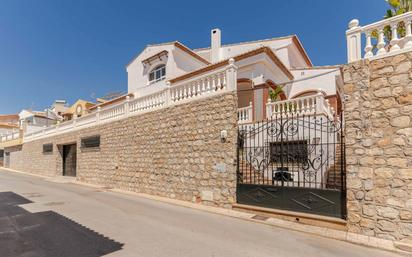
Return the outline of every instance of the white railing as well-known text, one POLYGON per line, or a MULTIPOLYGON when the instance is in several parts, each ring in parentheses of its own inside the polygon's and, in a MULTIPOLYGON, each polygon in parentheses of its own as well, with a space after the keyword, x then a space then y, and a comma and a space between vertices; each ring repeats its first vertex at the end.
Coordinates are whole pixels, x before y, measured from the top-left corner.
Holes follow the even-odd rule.
POLYGON ((297 116, 305 116, 322 114, 326 116, 330 119, 334 119, 334 111, 327 100, 322 93, 318 93, 317 95, 304 97, 293 99, 286 100, 273 102, 269 99, 268 103, 266 105, 266 110, 267 118, 296 115, 297 116))
POLYGON ((99 113, 99 117, 101 121, 115 118, 121 116, 123 116, 125 113, 125 105, 127 105, 127 102, 120 102, 120 103, 110 106, 110 108, 100 109, 99 113))
POLYGON ((245 123, 252 122, 253 120, 253 115, 252 110, 253 112, 252 103, 251 101, 249 105, 250 106, 239 108, 238 109, 238 123, 245 123))
POLYGON ((14 140, 20 138, 20 132, 9 132, 11 133, 0 135, 0 142, 2 142, 14 140))
POLYGON ((152 94, 137 98, 130 101, 129 106, 129 111, 132 113, 163 107, 167 102, 167 89, 152 94))
POLYGON ((377 22, 361 27, 358 20, 352 20, 349 24, 349 28, 346 32, 347 40, 348 62, 351 62, 359 60, 363 58, 378 58, 386 56, 390 54, 400 53, 398 52, 412 50, 412 33, 411 28, 412 16, 412 12, 407 12, 407 13, 377 22), (372 33, 376 33, 378 37, 376 44, 376 51, 372 44, 372 33), (389 40, 385 35, 384 31, 387 26, 390 26, 391 39, 389 40), (405 28, 405 36, 401 37, 397 30, 401 26, 405 28), (364 43, 363 45, 362 43, 362 34, 365 34, 364 43), (364 46, 364 53, 362 57, 362 45, 364 46))
POLYGON ((169 82, 167 88, 141 97, 134 97, 126 96, 125 100, 116 104, 105 107, 98 107, 96 111, 84 116, 52 126, 46 127, 41 130, 24 135, 24 141, 29 141, 46 136, 54 135, 65 132, 96 125, 102 123, 110 122, 146 112, 151 111, 169 106, 176 105, 188 101, 193 101, 212 95, 235 90, 237 81, 237 69, 232 58, 228 65, 219 70, 215 70, 198 76, 171 84, 169 82))
POLYGON ((170 94, 172 102, 177 102, 195 97, 225 90, 227 86, 227 81, 226 70, 221 70, 211 74, 207 74, 182 83, 177 84, 171 87, 170 94))

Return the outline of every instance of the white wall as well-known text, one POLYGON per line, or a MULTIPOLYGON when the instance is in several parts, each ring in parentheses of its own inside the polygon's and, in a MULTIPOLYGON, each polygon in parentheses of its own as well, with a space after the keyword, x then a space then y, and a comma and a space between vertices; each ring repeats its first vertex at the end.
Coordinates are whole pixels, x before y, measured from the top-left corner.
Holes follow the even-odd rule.
POLYGON ((127 66, 128 80, 128 93, 137 93, 138 96, 141 96, 152 93, 165 88, 166 86, 166 81, 173 78, 195 70, 206 65, 174 45, 174 43, 154 46, 149 46, 144 50, 127 66), (151 70, 161 64, 166 64, 166 79, 149 85, 148 73, 149 74, 151 70), (164 50, 168 51, 168 57, 163 56, 161 61, 158 59, 152 62, 144 67, 142 61, 164 50))
MULTIPOLYGON (((283 63, 287 68, 308 67, 307 63, 298 49, 293 42, 292 37, 286 37, 284 38, 280 38, 269 40, 255 41, 249 42, 230 45, 222 45, 220 53, 220 60, 224 60, 264 46, 272 48, 271 49, 283 63)), ((210 48, 202 49, 195 51, 200 55, 210 60, 210 48)))
POLYGON ((292 98, 298 94, 310 90, 315 90, 320 89, 328 95, 335 95, 337 92, 336 78, 341 79, 341 74, 339 68, 331 68, 322 68, 314 69, 316 68, 308 69, 299 69, 291 71, 294 76, 295 80, 298 80, 308 78, 307 80, 298 81, 293 83, 290 91, 287 98, 292 98), (316 75, 318 77, 312 77, 316 75))
POLYGON ((41 126, 31 125, 27 125, 26 127, 25 134, 28 134, 36 132, 41 130, 45 127, 41 126))

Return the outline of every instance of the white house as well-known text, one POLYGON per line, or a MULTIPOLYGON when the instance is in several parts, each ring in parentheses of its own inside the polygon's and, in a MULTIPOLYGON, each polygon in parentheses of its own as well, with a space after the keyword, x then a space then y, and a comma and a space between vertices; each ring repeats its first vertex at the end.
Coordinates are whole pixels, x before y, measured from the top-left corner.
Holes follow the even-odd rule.
POLYGON ((210 47, 198 49, 190 49, 178 41, 153 45, 149 45, 133 59, 126 67, 128 78, 128 93, 136 97, 142 97, 165 89, 168 83, 172 86, 215 70, 219 70, 222 66, 227 65, 229 59, 233 58, 237 67, 237 86, 239 102, 239 119, 244 122, 249 122, 255 120, 264 120, 267 116, 267 103, 269 96, 269 92, 279 86, 284 88, 279 100, 288 100, 316 95, 320 92, 328 105, 324 108, 335 114, 341 110, 341 95, 342 79, 340 66, 315 67, 296 35, 234 44, 222 45, 221 40, 221 31, 214 28, 211 32, 211 43, 210 47))
POLYGON ((162 92, 169 88, 172 100, 189 99, 209 91, 217 91, 221 82, 220 70, 233 64, 236 69, 236 87, 238 99, 238 111, 239 133, 243 135, 242 143, 243 147, 239 157, 239 172, 243 174, 243 181, 249 183, 258 177, 264 182, 276 176, 271 173, 286 170, 290 176, 287 181, 291 185, 319 188, 340 186, 340 178, 336 179, 341 170, 336 168, 341 160, 340 143, 340 123, 336 121, 342 110, 342 88, 343 84, 340 66, 314 66, 304 48, 296 35, 225 45, 221 44, 221 31, 214 28, 211 32, 211 47, 196 49, 191 49, 178 42, 149 45, 126 66, 128 77, 128 96, 138 98, 151 97, 157 92, 162 92), (279 87, 283 90, 275 100, 269 95, 279 87), (280 155, 285 154, 282 161, 276 159, 276 150, 280 155), (280 141, 285 149, 279 151, 280 141), (268 133, 272 130, 277 130, 276 135, 268 133))
POLYGON ((314 66, 296 35, 283 37, 225 45, 221 44, 221 31, 215 28, 211 32, 211 47, 196 49, 191 49, 177 41, 153 45, 149 45, 127 64, 128 90, 127 94, 93 106, 89 108, 90 112, 75 119, 34 132, 25 133, 24 143, 40 138, 85 128, 99 124, 106 123, 162 108, 179 104, 230 91, 237 91, 238 106, 239 140, 239 164, 239 170, 245 183, 257 178, 264 181, 280 177, 272 172, 288 172, 288 182, 294 185, 318 188, 333 187, 339 186, 341 180, 334 179, 341 174, 337 164, 341 161, 340 136, 340 125, 338 117, 342 110, 342 74, 339 66, 314 66), (279 93, 275 98, 274 91, 279 93))

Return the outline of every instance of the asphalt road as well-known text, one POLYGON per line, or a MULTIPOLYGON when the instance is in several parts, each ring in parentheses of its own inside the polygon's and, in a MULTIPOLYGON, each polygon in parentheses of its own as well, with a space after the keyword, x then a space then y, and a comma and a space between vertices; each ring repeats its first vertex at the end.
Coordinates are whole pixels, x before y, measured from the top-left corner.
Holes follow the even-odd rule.
POLYGON ((200 211, 125 194, 117 193, 70 183, 58 183, 37 177, 0 170, 0 257, 14 256, 64 257, 123 256, 132 257, 136 256, 149 257, 155 256, 174 257, 192 256, 201 257, 221 256, 226 257, 293 257, 297 256, 312 257, 325 257, 346 256, 363 257, 367 256, 380 257, 401 256, 396 254, 343 242, 224 216, 200 211))

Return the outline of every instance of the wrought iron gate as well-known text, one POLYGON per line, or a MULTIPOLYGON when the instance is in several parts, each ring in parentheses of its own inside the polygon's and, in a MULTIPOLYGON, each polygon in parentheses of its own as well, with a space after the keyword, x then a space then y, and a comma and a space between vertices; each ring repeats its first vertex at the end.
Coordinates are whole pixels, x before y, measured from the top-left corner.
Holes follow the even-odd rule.
POLYGON ((265 121, 255 123, 239 125, 238 136, 237 189, 237 202, 243 204, 310 213, 315 214, 346 218, 345 152, 344 135, 340 117, 332 120, 323 115, 298 116, 298 115, 290 116, 281 115, 265 121))

